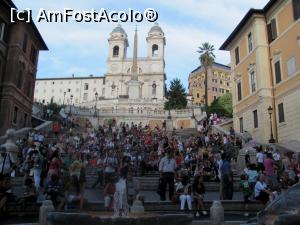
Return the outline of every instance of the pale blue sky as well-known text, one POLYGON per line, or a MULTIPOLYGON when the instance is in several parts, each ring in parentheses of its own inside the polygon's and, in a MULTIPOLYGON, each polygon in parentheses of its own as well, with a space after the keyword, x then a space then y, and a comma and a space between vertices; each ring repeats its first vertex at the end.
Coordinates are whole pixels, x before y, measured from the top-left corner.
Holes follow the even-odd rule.
MULTIPOLYGON (((105 8, 108 10, 122 10, 126 11, 130 8, 137 10, 143 11, 147 8, 153 8, 158 12, 159 16, 158 22, 165 33, 166 37, 166 52, 165 56, 166 66, 166 71, 168 82, 178 76, 187 87, 188 74, 199 65, 197 49, 203 42, 209 42, 215 46, 216 61, 225 64, 230 63, 229 54, 218 50, 220 46, 233 30, 245 14, 251 8, 262 8, 269 0, 152 0, 113 0, 87 0, 83 1, 75 0, 13 0, 16 5, 20 9, 29 8, 33 10, 33 14, 36 15, 39 9, 43 8, 47 10, 61 10, 64 8, 70 8, 82 11, 93 8, 98 9, 105 8)), ((41 52, 39 60, 38 72, 37 77, 67 77, 73 74, 76 76, 86 76, 90 74, 101 76, 106 73, 106 62, 108 54, 108 44, 107 40, 111 31, 118 24, 105 22, 101 23, 48 23, 43 22, 35 24, 38 28, 49 48, 49 52, 41 52)), ((138 23, 139 37, 139 49, 138 53, 141 57, 146 55, 146 35, 153 24, 149 22, 138 23)), ((130 44, 128 53, 131 58, 132 54, 132 47, 135 23, 121 23, 128 35, 130 44)))

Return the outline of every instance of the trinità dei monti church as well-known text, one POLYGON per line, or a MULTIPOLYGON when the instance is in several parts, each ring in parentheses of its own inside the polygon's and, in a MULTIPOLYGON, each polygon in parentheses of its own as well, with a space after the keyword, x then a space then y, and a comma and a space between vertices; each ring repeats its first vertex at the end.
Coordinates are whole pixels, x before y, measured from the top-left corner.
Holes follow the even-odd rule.
POLYGON ((109 48, 107 64, 107 73, 102 77, 91 76, 85 77, 78 77, 74 76, 66 78, 42 78, 36 80, 35 100, 39 102, 49 102, 52 100, 60 104, 92 108, 96 106, 99 112, 112 112, 116 111, 121 112, 130 112, 154 111, 164 113, 163 111, 165 100, 165 79, 166 81, 164 54, 164 49, 166 42, 164 33, 160 26, 156 23, 150 30, 146 38, 147 46, 147 57, 138 57, 138 34, 136 29, 134 34, 133 57, 129 58, 127 55, 127 50, 129 46, 127 34, 120 24, 114 28, 108 39, 109 48))

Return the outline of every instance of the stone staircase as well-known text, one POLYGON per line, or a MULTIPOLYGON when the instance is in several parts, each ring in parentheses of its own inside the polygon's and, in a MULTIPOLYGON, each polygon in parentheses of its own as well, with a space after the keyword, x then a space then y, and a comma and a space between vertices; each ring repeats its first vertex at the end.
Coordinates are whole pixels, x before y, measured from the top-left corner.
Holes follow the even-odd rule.
MULTIPOLYGON (((156 191, 158 186, 159 178, 159 173, 157 172, 150 172, 143 176, 135 176, 135 178, 139 180, 140 184, 140 189, 143 191, 156 191)), ((92 186, 96 180, 97 178, 97 173, 95 168, 87 168, 86 171, 86 180, 87 178, 86 187, 88 188, 92 186)), ((204 182, 205 187, 207 192, 214 192, 219 191, 220 187, 220 182, 210 181, 208 182, 204 182)), ((238 176, 236 171, 234 171, 234 189, 235 193, 240 191, 239 183, 240 179, 238 176)), ((191 182, 193 182, 193 178, 192 177, 191 182)))

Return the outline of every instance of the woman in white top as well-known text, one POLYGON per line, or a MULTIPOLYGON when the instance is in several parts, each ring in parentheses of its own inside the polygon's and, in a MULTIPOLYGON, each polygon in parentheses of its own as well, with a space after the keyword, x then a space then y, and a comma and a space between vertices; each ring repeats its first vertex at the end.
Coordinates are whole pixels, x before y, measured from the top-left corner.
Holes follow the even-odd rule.
POLYGON ((266 180, 264 174, 260 174, 259 177, 258 181, 257 181, 254 189, 255 197, 256 200, 260 200, 263 204, 267 204, 270 200, 270 203, 273 199, 273 193, 267 189, 267 185, 265 181, 266 180))

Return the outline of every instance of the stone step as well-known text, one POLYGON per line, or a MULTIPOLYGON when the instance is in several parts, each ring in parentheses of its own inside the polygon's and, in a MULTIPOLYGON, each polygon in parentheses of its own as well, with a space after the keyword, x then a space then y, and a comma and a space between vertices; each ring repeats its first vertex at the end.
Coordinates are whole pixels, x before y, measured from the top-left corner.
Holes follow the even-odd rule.
MULTIPOLYGON (((160 201, 147 201, 144 203, 145 211, 148 212, 160 212, 162 213, 171 212, 175 213, 180 212, 179 207, 179 203, 175 204, 169 201, 162 202, 160 201)), ((38 215, 40 206, 41 206, 41 202, 36 203, 28 203, 25 208, 19 205, 15 204, 11 204, 11 203, 7 205, 6 212, 11 216, 18 216, 21 212, 24 213, 24 216, 29 216, 38 215)), ((229 212, 242 213, 244 212, 244 201, 227 200, 223 200, 222 203, 225 212, 229 212)), ((85 210, 90 211, 104 211, 104 202, 100 201, 94 202, 90 201, 85 205, 85 210)), ((248 205, 248 213, 256 213, 264 208, 264 205, 257 201, 251 201, 248 205)), ((209 210, 212 205, 213 201, 204 201, 205 210, 209 211, 209 210)), ((193 205, 193 209, 196 207, 193 205)))

